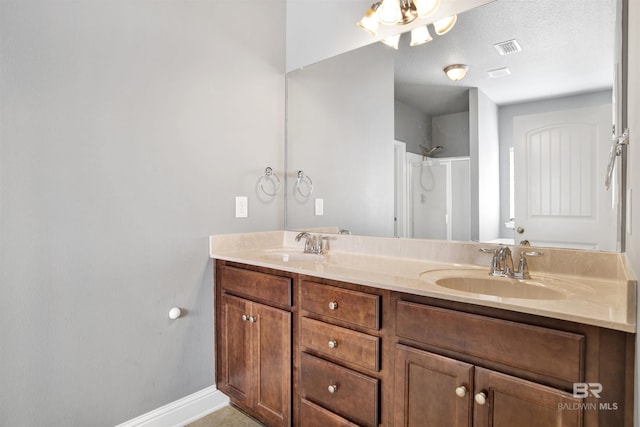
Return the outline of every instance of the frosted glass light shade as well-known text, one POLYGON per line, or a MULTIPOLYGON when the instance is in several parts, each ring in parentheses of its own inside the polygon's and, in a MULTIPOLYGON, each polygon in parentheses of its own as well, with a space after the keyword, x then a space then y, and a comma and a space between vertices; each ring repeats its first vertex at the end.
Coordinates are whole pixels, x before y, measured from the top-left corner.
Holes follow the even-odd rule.
POLYGON ((429 42, 433 40, 426 25, 418 27, 411 30, 411 37, 410 46, 415 46, 429 42))
POLYGON ((418 16, 421 18, 427 17, 433 14, 438 8, 440 4, 440 0, 414 0, 414 3, 417 9, 418 16))
POLYGON ((401 36, 401 34, 397 34, 386 38, 381 40, 381 42, 397 50, 399 45, 399 41, 401 36))
POLYGON ((371 7, 365 14, 361 20, 357 24, 358 26, 371 34, 375 36, 377 33, 379 26, 379 20, 375 10, 371 7))
POLYGON ((379 19, 382 24, 387 25, 394 25, 398 23, 403 18, 399 0, 383 0, 379 7, 377 9, 377 14, 379 19))
POLYGON ((453 64, 444 68, 444 71, 449 79, 453 81, 458 81, 464 78, 469 68, 467 65, 461 64, 453 64))
POLYGON ((457 14, 437 21, 433 23, 435 31, 437 35, 442 35, 446 33, 452 29, 455 24, 457 20, 457 14))

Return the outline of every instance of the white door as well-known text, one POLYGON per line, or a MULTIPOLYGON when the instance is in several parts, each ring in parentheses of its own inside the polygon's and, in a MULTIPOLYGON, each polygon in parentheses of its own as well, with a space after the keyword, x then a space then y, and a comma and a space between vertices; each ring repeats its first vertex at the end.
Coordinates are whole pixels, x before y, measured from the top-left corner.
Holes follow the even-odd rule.
POLYGON ((406 145, 404 142, 394 141, 394 217, 394 237, 408 237, 407 224, 408 223, 407 216, 407 174, 406 169, 407 159, 406 145))
POLYGON ((527 238, 532 245, 547 246, 557 246, 612 251, 616 250, 616 204, 612 197, 613 192, 607 192, 603 184, 612 130, 612 105, 599 106, 514 117, 515 171, 516 190, 515 195, 515 243, 527 238))

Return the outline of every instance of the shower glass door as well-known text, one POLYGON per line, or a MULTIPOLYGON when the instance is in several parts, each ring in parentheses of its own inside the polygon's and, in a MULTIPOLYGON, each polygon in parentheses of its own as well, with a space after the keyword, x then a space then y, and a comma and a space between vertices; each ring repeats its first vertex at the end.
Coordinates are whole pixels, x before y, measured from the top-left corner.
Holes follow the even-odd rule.
POLYGON ((409 181, 409 231, 411 237, 417 238, 467 241, 470 237, 470 211, 469 158, 444 158, 440 159, 430 158, 424 161, 410 160, 408 169, 409 181))

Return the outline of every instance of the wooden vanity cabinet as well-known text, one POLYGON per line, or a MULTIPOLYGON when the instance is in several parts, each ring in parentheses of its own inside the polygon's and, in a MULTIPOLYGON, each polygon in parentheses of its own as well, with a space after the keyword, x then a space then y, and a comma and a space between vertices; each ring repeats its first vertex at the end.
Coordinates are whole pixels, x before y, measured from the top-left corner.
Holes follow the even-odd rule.
POLYGON ((635 334, 506 310, 410 294, 223 261, 215 261, 216 386, 231 398, 232 403, 269 426, 332 427, 426 427, 430 426, 505 427, 629 427, 633 426, 635 334), (574 383, 582 387, 580 394, 575 392, 574 383))
POLYGON ((394 427, 442 426, 505 427, 520 426, 527 427, 632 426, 633 335, 601 328, 476 306, 405 295, 396 294, 395 327, 396 325, 394 427), (591 392, 588 397, 574 396, 574 383, 591 383, 599 397, 591 392))
POLYGON ((538 427, 558 426, 577 427, 582 425, 582 410, 578 409, 581 402, 568 393, 528 381, 471 365, 457 360, 398 344, 396 348, 395 426, 423 426, 482 427, 486 426, 505 427, 517 426, 538 427), (559 407, 573 409, 569 410, 558 410, 559 407))
POLYGON ((263 272, 242 269, 217 261, 216 266, 216 377, 217 388, 229 396, 235 405, 269 426, 278 427, 291 426, 292 376, 292 278, 263 272))
POLYGON ((300 412, 297 425, 302 427, 325 426, 357 426, 374 427, 386 424, 385 409, 381 404, 391 398, 392 388, 387 382, 390 358, 385 357, 382 343, 385 335, 392 331, 382 327, 383 304, 389 300, 387 291, 322 279, 302 277, 299 287, 300 322, 299 353, 300 412))

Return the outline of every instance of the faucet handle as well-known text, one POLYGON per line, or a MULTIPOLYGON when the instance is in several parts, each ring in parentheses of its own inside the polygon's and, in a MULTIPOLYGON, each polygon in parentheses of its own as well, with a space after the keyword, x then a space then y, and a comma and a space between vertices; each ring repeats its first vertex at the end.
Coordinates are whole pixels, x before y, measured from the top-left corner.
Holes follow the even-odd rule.
POLYGON ((499 254, 500 249, 486 248, 480 248, 478 252, 489 254, 493 255, 492 256, 489 275, 496 276, 501 275, 500 263, 500 259, 499 254))
POLYGON ((523 251, 520 254, 520 258, 517 269, 514 273, 514 278, 519 279, 531 279, 528 266, 527 257, 533 257, 542 256, 544 253, 540 251, 531 251, 527 252, 523 251))
POLYGON ((328 236, 321 236, 319 240, 318 247, 318 251, 320 254, 324 254, 329 251, 330 247, 329 241, 332 239, 328 236))
POLYGON ((533 257, 541 256, 545 253, 541 251, 528 251, 530 252, 525 252, 521 253, 521 256, 524 256, 533 257))
POLYGON ((494 255, 497 254, 497 253, 499 249, 487 248, 479 248, 479 252, 484 253, 489 253, 494 255))

